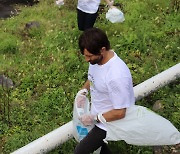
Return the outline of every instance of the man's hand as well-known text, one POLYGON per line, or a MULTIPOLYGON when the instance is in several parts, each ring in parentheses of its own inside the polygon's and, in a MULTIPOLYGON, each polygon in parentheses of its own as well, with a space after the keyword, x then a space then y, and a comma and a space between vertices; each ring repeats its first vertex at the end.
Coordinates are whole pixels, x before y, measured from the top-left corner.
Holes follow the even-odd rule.
POLYGON ((108 4, 110 8, 113 7, 114 3, 114 1, 113 0, 108 3, 108 4))
POLYGON ((115 7, 112 5, 114 5, 114 1, 112 0, 105 0, 107 4, 110 8, 111 8, 115 7))
POLYGON ((78 108, 84 108, 86 100, 86 95, 88 94, 88 90, 86 89, 81 89, 76 95, 75 99, 75 103, 76 103, 78 108))
POLYGON ((84 126, 89 126, 94 124, 95 120, 94 121, 95 116, 90 114, 85 114, 81 116, 80 116, 79 120, 83 123, 84 126))

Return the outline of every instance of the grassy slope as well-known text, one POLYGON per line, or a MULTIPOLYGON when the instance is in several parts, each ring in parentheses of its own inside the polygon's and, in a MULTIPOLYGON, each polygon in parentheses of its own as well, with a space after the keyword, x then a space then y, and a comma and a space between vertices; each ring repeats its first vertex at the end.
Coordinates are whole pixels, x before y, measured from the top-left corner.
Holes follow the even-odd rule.
MULTIPOLYGON (((71 120, 72 116, 72 105, 75 94, 82 85, 86 78, 88 65, 84 62, 83 57, 78 54, 77 40, 80 33, 77 29, 76 16, 76 12, 75 8, 68 8, 64 6, 60 9, 54 5, 53 1, 46 0, 33 7, 25 8, 21 5, 21 13, 17 16, 0 22, 0 37, 2 41, 0 45, 0 74, 4 74, 12 79, 15 83, 16 87, 11 92, 11 126, 7 125, 6 118, 0 116, 5 120, 0 122, 0 153, 9 153, 23 146, 71 120), (36 21, 40 22, 41 28, 30 31, 24 30, 24 25, 30 21, 36 21)), ((105 13, 101 13, 95 25, 107 32, 113 48, 128 65, 133 76, 134 86, 149 78, 174 65, 179 62, 179 32, 178 23, 180 15, 173 11, 170 6, 170 0, 166 1, 155 0, 145 1, 139 0, 123 1, 117 0, 123 4, 122 10, 125 14, 125 22, 121 24, 112 24, 105 19, 105 13)), ((164 105, 163 111, 159 111, 160 114, 167 118, 180 130, 180 121, 179 117, 180 101, 178 92, 179 88, 179 80, 167 86, 136 103, 152 108, 153 103, 158 100, 164 105)), ((140 147, 128 145, 123 142, 109 143, 114 153, 116 153, 120 150, 122 154, 152 153, 151 147, 140 147)), ((59 151, 62 153, 72 153, 76 142, 71 140, 61 146, 60 150, 56 149, 50 153, 56 153, 59 151)), ((2 106, 6 93, 0 88, 0 102, 2 106)), ((2 116, 2 107, 0 108, 2 116)))

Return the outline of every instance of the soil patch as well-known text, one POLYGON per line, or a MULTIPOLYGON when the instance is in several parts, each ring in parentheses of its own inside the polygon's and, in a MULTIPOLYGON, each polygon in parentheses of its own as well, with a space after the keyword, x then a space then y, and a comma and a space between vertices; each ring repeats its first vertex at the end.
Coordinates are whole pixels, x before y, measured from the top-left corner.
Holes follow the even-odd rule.
POLYGON ((17 15, 20 10, 17 9, 16 5, 20 4, 23 5, 31 6, 38 3, 40 1, 36 0, 0 0, 0 19, 5 19, 15 15, 17 15))

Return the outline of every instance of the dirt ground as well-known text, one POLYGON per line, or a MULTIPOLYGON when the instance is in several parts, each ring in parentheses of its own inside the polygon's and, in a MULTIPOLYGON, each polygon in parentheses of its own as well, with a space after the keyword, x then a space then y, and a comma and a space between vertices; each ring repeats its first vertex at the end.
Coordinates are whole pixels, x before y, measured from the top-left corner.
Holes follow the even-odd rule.
POLYGON ((27 5, 31 6, 39 2, 37 1, 39 0, 0 0, 0 19, 5 19, 18 14, 18 12, 19 12, 21 11, 17 9, 16 5, 19 4, 23 5, 27 5))

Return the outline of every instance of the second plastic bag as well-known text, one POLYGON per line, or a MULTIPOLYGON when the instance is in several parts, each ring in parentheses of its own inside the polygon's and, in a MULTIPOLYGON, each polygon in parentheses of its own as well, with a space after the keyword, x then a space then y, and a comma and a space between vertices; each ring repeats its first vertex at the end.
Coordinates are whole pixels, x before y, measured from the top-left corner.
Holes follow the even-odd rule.
POLYGON ((119 23, 124 21, 125 20, 124 15, 122 11, 114 7, 112 8, 110 8, 106 14, 106 20, 107 18, 110 22, 115 23, 119 23))
MULTIPOLYGON (((105 140, 108 141, 113 141, 124 140, 126 143, 134 145, 146 145, 150 146, 157 145, 172 145, 179 144, 180 142, 180 132, 175 128, 171 122, 159 115, 147 108, 142 106, 135 105, 131 106, 133 107, 127 108, 125 118, 111 122, 103 122, 104 124, 107 128, 107 135, 105 140)), ((102 115, 100 115, 101 119, 103 119, 102 115)))

